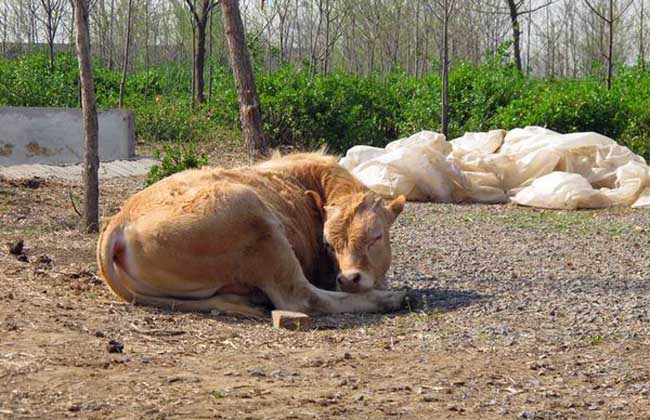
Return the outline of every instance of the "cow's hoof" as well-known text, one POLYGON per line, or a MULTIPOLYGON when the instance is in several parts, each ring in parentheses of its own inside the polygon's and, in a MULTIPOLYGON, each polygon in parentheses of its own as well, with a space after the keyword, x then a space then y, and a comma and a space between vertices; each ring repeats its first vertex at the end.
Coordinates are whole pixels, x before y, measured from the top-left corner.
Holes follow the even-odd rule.
POLYGON ((401 309, 406 295, 406 291, 400 291, 381 291, 381 295, 378 301, 379 307, 382 312, 387 312, 396 311, 401 309))

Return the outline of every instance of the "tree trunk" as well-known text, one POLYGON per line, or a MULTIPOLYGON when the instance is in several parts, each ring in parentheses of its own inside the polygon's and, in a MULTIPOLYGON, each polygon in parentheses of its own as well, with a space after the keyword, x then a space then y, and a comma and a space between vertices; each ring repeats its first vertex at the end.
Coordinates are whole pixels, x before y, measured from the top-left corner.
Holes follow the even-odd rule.
POLYGON ((420 73, 420 12, 421 6, 420 4, 421 0, 417 0, 416 6, 415 27, 415 61, 415 77, 419 79, 420 73))
POLYGON ((194 66, 194 95, 195 95, 194 99, 196 104, 202 104, 205 102, 204 89, 204 73, 206 49, 205 40, 206 42, 206 32, 207 20, 203 16, 200 21, 196 25, 196 38, 194 66))
POLYGON ((128 67, 130 45, 131 29, 132 6, 133 0, 128 0, 127 19, 127 24, 125 40, 121 83, 120 82, 119 99, 119 108, 124 108, 124 94, 126 82, 128 67))
MULTIPOLYGON (((530 10, 528 14, 527 29, 527 38, 526 61, 526 77, 529 77, 530 73, 531 66, 530 62, 531 38, 532 15, 530 10)), ((529 0, 529 10, 532 8, 532 0, 529 0)))
POLYGON ((212 60, 213 52, 213 20, 214 11, 211 9, 209 17, 209 35, 208 58, 209 62, 208 79, 208 102, 212 99, 213 82, 213 58, 212 60))
POLYGON ((7 23, 7 13, 6 9, 4 9, 1 18, 2 16, 2 55, 6 57, 7 49, 7 34, 8 30, 7 23))
POLYGON ((519 15, 518 6, 515 0, 507 0, 512 28, 513 36, 513 41, 514 57, 516 66, 520 74, 523 74, 522 67, 520 44, 521 32, 519 23, 518 19, 519 15))
POLYGON ((75 8, 75 19, 77 28, 76 43, 81 84, 82 108, 85 143, 84 176, 84 213, 82 229, 87 232, 97 232, 99 227, 98 218, 98 200, 99 196, 98 177, 99 160, 98 155, 98 122, 95 95, 95 90, 91 67, 90 38, 88 23, 88 16, 89 0, 74 0, 75 8))
POLYGON ((196 69, 196 53, 195 55, 196 47, 196 24, 193 19, 191 24, 192 28, 192 51, 191 55, 192 59, 192 74, 191 93, 191 97, 194 105, 195 101, 196 93, 195 89, 196 85, 195 79, 196 75, 195 67, 196 69))
POLYGON ((224 28, 228 44, 233 71, 237 87, 240 112, 240 117, 244 139, 248 148, 249 162, 252 163, 256 158, 267 154, 267 147, 263 130, 261 108, 257 97, 253 72, 246 44, 243 24, 241 19, 238 0, 221 0, 220 5, 224 24, 224 28))
POLYGON ((322 73, 327 75, 329 65, 330 45, 331 13, 329 0, 325 0, 326 8, 325 17, 326 21, 325 28, 324 52, 322 68, 322 73))
POLYGON ((55 67, 54 60, 55 56, 54 47, 54 38, 52 37, 48 37, 48 47, 49 57, 50 71, 54 73, 54 65, 55 67))
POLYGON ((613 54, 614 32, 614 1, 610 0, 609 5, 609 34, 608 57, 608 62, 607 85, 607 89, 611 90, 612 85, 613 71, 613 54))
POLYGON ((192 24, 193 58, 192 87, 194 104, 201 104, 205 103, 204 88, 204 74, 206 50, 206 32, 208 21, 208 16, 211 12, 214 5, 211 0, 200 0, 200 10, 197 6, 197 0, 185 0, 186 3, 190 10, 190 17, 192 24))
POLYGON ((645 42, 644 35, 645 13, 645 0, 641 0, 640 24, 640 42, 639 55, 640 63, 642 71, 645 71, 645 42))
POLYGON ((108 47, 109 51, 108 58, 109 70, 113 71, 115 66, 114 59, 114 39, 113 39, 115 15, 115 0, 111 0, 110 14, 109 23, 109 36, 108 47))
POLYGON ((53 12, 51 4, 45 4, 44 2, 44 6, 49 6, 46 11, 47 15, 47 21, 46 25, 47 35, 48 49, 49 57, 50 71, 53 72, 54 70, 54 38, 55 34, 53 32, 53 23, 52 16, 53 12))
POLYGON ((145 24, 144 33, 144 56, 143 60, 145 69, 148 70, 150 61, 149 52, 150 23, 150 18, 149 1, 147 0, 144 3, 145 24))
POLYGON ((441 130, 444 135, 448 137, 448 38, 449 12, 446 0, 444 3, 444 10, 442 11, 443 17, 443 26, 441 60, 441 130))

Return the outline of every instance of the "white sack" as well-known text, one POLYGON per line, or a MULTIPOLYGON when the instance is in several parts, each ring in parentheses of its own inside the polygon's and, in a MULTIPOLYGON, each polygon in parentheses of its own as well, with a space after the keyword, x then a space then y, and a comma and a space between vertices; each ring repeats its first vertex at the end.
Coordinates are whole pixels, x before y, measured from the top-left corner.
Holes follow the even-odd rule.
POLYGON ((639 208, 650 207, 650 187, 646 187, 642 192, 637 200, 632 206, 632 208, 639 208))
POLYGON ((452 148, 454 157, 461 158, 467 155, 476 156, 476 157, 485 156, 496 152, 502 144, 506 134, 506 130, 493 130, 486 133, 474 132, 465 133, 463 137, 450 141, 452 148))
POLYGON ((580 208, 601 208, 608 207, 611 203, 608 198, 599 191, 593 189, 590 183, 582 175, 563 172, 553 172, 549 174, 537 179, 529 186, 518 192, 512 199, 513 202, 522 205, 541 208, 574 210, 580 208))
POLYGON ((468 133, 448 143, 442 134, 426 131, 392 142, 385 148, 354 146, 340 162, 370 188, 385 196, 406 195, 409 200, 420 201, 459 202, 464 201, 490 203, 507 201, 510 196, 513 201, 523 205, 556 209, 598 208, 614 205, 641 207, 650 206, 650 182, 649 169, 644 159, 613 140, 594 132, 562 134, 540 127, 528 127, 509 131, 495 130, 484 133, 468 133))

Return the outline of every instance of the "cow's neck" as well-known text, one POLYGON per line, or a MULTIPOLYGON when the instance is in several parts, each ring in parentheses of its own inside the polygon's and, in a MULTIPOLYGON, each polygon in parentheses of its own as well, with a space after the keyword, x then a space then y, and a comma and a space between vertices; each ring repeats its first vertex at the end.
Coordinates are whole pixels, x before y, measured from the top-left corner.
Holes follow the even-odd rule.
POLYGON ((370 190, 362 184, 346 170, 338 166, 328 166, 322 165, 314 169, 311 181, 312 187, 321 197, 325 204, 333 204, 341 201, 345 201, 344 197, 361 192, 367 192, 370 190))

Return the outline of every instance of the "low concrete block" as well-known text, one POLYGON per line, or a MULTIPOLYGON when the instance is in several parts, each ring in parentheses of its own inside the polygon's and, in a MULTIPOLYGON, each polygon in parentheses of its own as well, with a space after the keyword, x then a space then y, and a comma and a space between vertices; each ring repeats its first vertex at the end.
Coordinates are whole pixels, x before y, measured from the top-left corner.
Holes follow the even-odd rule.
MULTIPOLYGON (((10 108, 0 108, 0 166, 7 166, 19 164, 52 164, 56 165, 75 164, 83 161, 84 151, 84 142, 82 113, 80 109, 12 107, 10 108)), ((135 157, 135 129, 133 113, 121 110, 108 110, 98 112, 99 138, 98 136, 100 161, 108 161, 135 157)))
POLYGON ((303 313, 297 312, 278 310, 274 310, 272 313, 272 320, 274 328, 282 328, 294 331, 307 331, 311 329, 311 320, 309 316, 303 313))

